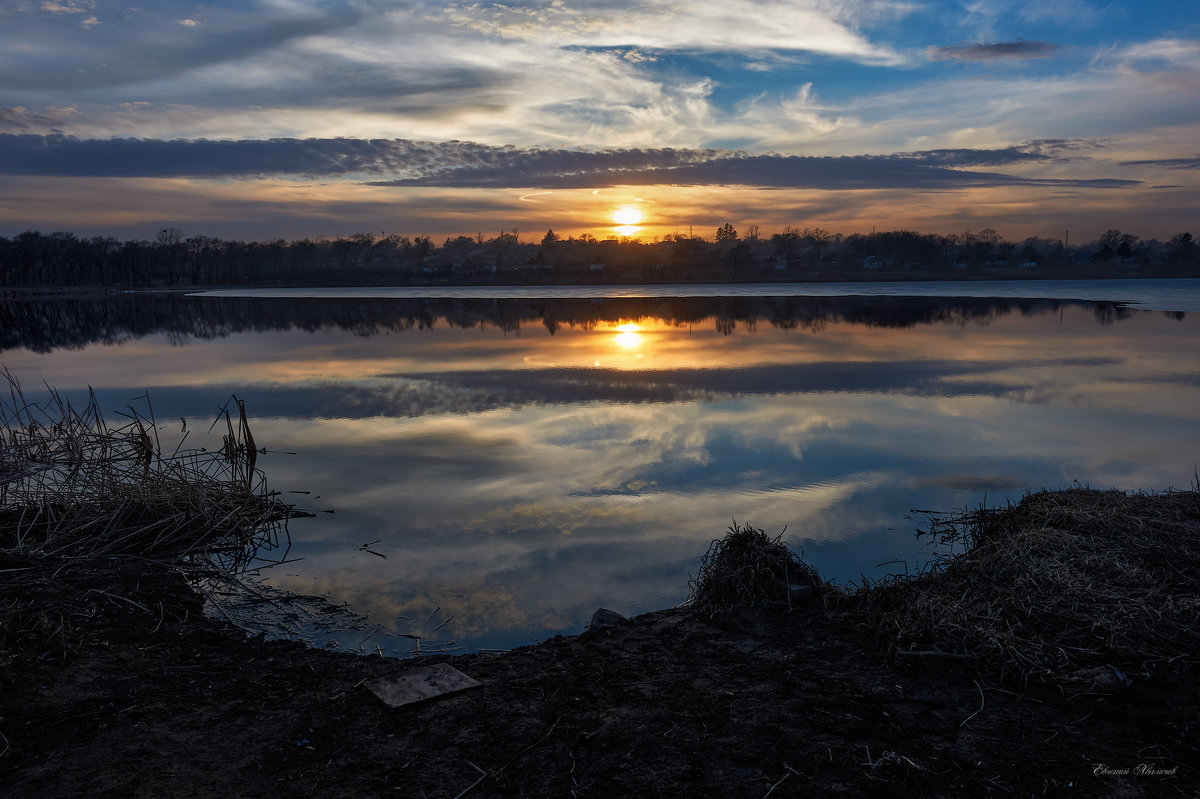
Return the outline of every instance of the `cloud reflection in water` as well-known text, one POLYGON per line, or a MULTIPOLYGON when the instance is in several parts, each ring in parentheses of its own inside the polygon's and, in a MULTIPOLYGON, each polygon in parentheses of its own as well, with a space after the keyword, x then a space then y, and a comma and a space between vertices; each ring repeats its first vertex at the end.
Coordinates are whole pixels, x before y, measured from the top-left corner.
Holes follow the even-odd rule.
POLYGON ((558 632, 576 632, 598 605, 633 613, 679 602, 699 556, 733 519, 787 535, 827 575, 844 581, 884 573, 882 561, 918 559, 909 508, 951 509, 1072 482, 1149 489, 1187 482, 1200 440, 1200 319, 1143 312, 1111 312, 1083 303, 847 300, 735 302, 660 300, 556 304, 251 301, 144 299, 108 305, 121 347, 86 340, 94 309, 57 304, 15 315, 2 361, 29 385, 40 378, 68 392, 94 386, 106 407, 118 408, 148 388, 160 418, 208 417, 230 391, 247 401, 257 439, 274 451, 261 459, 275 488, 313 491, 335 514, 293 523, 294 554, 306 559, 271 578, 296 591, 327 592, 385 623, 402 616, 400 633, 439 606, 455 619, 441 632, 474 646, 510 646, 558 632), (375 539, 386 561, 357 549, 375 539), (57 326, 20 328, 48 318, 57 326))

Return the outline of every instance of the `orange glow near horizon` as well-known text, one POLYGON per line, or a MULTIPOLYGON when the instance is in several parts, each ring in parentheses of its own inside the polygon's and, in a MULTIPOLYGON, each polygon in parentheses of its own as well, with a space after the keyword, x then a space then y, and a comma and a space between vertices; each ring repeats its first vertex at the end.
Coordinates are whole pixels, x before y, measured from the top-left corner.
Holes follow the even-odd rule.
MULTIPOLYGON (((877 229, 946 234, 991 227, 1012 243, 1029 236, 1060 238, 1069 228, 1071 242, 1092 240, 1113 224, 1097 220, 1121 220, 1120 226, 1144 238, 1167 240, 1194 223, 1193 207, 1179 201, 1179 190, 1132 188, 1113 193, 1065 193, 1048 197, 1040 186, 975 187, 948 192, 912 193, 897 189, 767 189, 739 186, 617 186, 602 190, 566 189, 528 193, 513 202, 505 195, 487 194, 492 219, 539 234, 550 226, 563 238, 587 233, 603 239, 608 234, 651 241, 672 234, 694 234, 710 240, 720 223, 727 221, 739 230, 758 223, 764 239, 790 225, 820 227, 846 236, 877 229)), ((328 182, 317 194, 301 181, 272 178, 227 181, 151 178, 79 178, 8 175, 0 185, 0 235, 13 236, 23 230, 67 229, 81 236, 112 235, 118 238, 153 238, 167 217, 187 235, 206 235, 245 241, 296 240, 381 230, 406 235, 475 236, 480 229, 479 190, 430 187, 408 188, 328 182), (403 229, 396 228, 396 218, 409 220, 403 229)))

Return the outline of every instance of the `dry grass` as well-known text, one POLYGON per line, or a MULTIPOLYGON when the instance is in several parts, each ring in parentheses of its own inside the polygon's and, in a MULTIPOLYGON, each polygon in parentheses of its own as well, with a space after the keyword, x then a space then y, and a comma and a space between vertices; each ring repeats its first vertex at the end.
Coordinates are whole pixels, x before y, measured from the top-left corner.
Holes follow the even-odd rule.
POLYGON ((689 581, 690 595, 688 602, 698 610, 711 614, 727 613, 744 608, 763 608, 771 605, 790 606, 792 594, 788 586, 808 586, 815 591, 823 586, 817 572, 788 549, 779 536, 771 539, 763 530, 738 525, 735 520, 724 537, 713 541, 702 559, 698 574, 689 581))
POLYGON ((227 410, 221 415, 227 429, 220 451, 177 448, 168 454, 161 448, 153 415, 130 409, 127 424, 112 428, 103 418, 92 394, 85 409, 79 412, 54 391, 43 404, 27 403, 17 382, 5 372, 10 388, 8 397, 0 396, 0 547, 42 557, 100 556, 116 554, 175 558, 198 552, 212 553, 229 545, 238 549, 288 516, 290 510, 266 489, 261 473, 254 467, 257 454, 241 402, 236 421, 227 410))
POLYGON ((969 661, 984 675, 1025 684, 1032 680, 1066 684, 1100 668, 1123 682, 1170 668, 1188 670, 1200 662, 1200 493, 1192 491, 1150 495, 1075 489, 1032 494, 1016 505, 1001 509, 983 509, 936 521, 928 534, 955 554, 944 555, 925 573, 913 579, 898 578, 849 592, 838 602, 852 622, 900 657, 955 657, 969 661))
POLYGON ((939 551, 931 565, 921 573, 850 588, 831 587, 782 543, 751 527, 734 524, 724 538, 713 541, 690 585, 692 606, 711 615, 788 603, 788 583, 812 585, 829 609, 894 656, 907 659, 937 658, 963 661, 989 679, 1021 685, 1037 682, 1085 690, 1096 686, 1115 687, 1166 672, 1187 673, 1200 664, 1200 491, 1175 491, 1154 495, 1072 489, 1032 494, 1016 505, 934 517, 928 535, 939 551))
POLYGON ((93 393, 80 411, 52 390, 42 403, 28 402, 15 378, 1 371, 9 391, 0 395, 0 666, 17 658, 16 650, 27 644, 64 650, 73 620, 89 614, 87 592, 140 608, 138 601, 92 585, 96 573, 112 573, 126 563, 153 564, 186 572, 192 579, 231 580, 261 552, 287 542, 287 520, 300 514, 268 489, 256 463, 258 453, 241 403, 234 398, 235 413, 225 409, 214 424, 225 428, 219 449, 184 449, 186 434, 172 450, 163 449, 148 398, 143 412, 130 407, 124 424, 112 425, 102 415, 93 393), (55 584, 76 580, 90 586, 84 592, 56 591, 55 584))

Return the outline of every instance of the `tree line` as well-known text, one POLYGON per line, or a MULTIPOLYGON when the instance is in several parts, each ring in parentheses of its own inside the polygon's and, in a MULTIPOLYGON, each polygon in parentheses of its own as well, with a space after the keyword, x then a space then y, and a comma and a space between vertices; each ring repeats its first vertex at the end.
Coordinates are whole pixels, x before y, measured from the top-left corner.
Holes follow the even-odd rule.
POLYGON ((1158 275, 1200 275, 1200 248, 1189 233, 1181 233, 1164 242, 1110 229, 1095 241, 1069 247, 1064 240, 1031 237, 1019 242, 1006 241, 994 229, 946 235, 901 230, 842 236, 817 227, 788 227, 766 237, 754 224, 742 231, 725 222, 710 237, 670 234, 653 241, 612 236, 601 240, 587 233, 564 237, 549 229, 542 237, 523 241, 515 228, 492 237, 448 236, 440 245, 427 236, 355 234, 347 237, 256 242, 231 241, 200 235, 188 236, 176 228, 163 228, 153 240, 119 240, 110 236, 80 237, 68 232, 24 232, 10 238, 0 237, 0 287, 108 286, 131 287, 217 285, 372 284, 511 281, 527 282, 696 281, 756 279, 802 279, 845 276, 869 270, 974 276, 1007 269, 1042 269, 1058 276, 1129 272, 1158 275))

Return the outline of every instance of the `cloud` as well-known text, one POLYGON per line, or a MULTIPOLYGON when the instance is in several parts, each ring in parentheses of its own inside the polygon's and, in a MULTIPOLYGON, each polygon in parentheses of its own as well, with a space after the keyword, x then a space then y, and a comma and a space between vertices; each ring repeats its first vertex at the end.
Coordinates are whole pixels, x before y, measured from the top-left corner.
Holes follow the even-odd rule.
POLYGON ((932 47, 927 51, 930 57, 937 60, 988 61, 1003 59, 1036 59, 1050 57, 1059 49, 1058 45, 1042 41, 1019 41, 974 44, 970 45, 932 47))
POLYGON ((1149 41, 1137 43, 1115 51, 1098 60, 1098 66, 1114 68, 1118 71, 1132 73, 1193 73, 1200 68, 1200 39, 1161 38, 1149 41))
POLYGON ((1111 5, 1103 9, 1096 9, 1085 0, 1031 0, 1020 9, 1020 17, 1034 23, 1049 21, 1070 25, 1074 30, 1094 25, 1105 15, 1121 12, 1120 7, 1111 5))
POLYGON ((1157 166, 1169 169, 1180 170, 1200 170, 1200 156, 1186 158, 1151 159, 1124 161, 1118 162, 1124 166, 1157 166))
POLYGON ((51 0, 43 0, 40 6, 41 10, 56 14, 81 15, 86 14, 95 9, 95 4, 94 0, 63 0, 63 2, 54 2, 51 0))
MULTIPOLYGON (((984 147, 1010 141, 1067 139, 1077 142, 1119 140, 1128 148, 1132 135, 1148 141, 1165 138, 1169 129, 1200 123, 1200 43, 1166 40, 1110 50, 1091 60, 1085 67, 1067 73, 1047 71, 997 75, 984 82, 959 70, 936 72, 940 77, 856 98, 838 108, 839 119, 846 121, 829 137, 834 147, 864 149, 891 141, 891 148, 918 149, 961 146, 984 147)), ((1149 152, 1147 157, 1178 155, 1178 143, 1166 152, 1149 152)), ((776 138, 773 143, 777 148, 787 143, 776 138)), ((1185 153, 1195 150, 1188 143, 1185 153)))
MULTIPOLYGON (((1038 137, 1089 136, 1093 120, 1075 110, 1095 102, 1107 134, 1117 119, 1134 128, 1185 115, 1195 103, 1164 101, 1162 89, 1135 85, 1158 79, 1157 66, 1188 67, 1189 40, 1167 39, 1110 51, 1087 71, 1049 78, 1067 59, 1026 60, 1020 81, 969 82, 937 79, 959 74, 963 58, 1048 56, 1056 45, 1003 34, 992 44, 942 48, 946 57, 916 65, 910 19, 897 26, 895 20, 921 12, 912 5, 864 0, 699 3, 607 0, 585 4, 533 2, 447 4, 419 1, 400 4, 360 0, 252 2, 242 4, 126 11, 122 21, 98 12, 106 24, 90 32, 62 24, 66 15, 41 14, 0 27, 0 99, 0 104, 34 109, 70 105, 80 109, 67 125, 7 129, 69 132, 82 137, 129 136, 170 139, 271 137, 452 139, 533 147, 723 147, 820 155, 996 145, 1038 137), (889 66, 919 66, 898 83, 889 66), (845 79, 828 71, 834 63, 848 68, 845 79), (1134 113, 1113 114, 1125 102, 1139 109, 1134 113), (1058 86, 1065 87, 1044 105, 1039 101, 1058 86)), ((942 41, 937 29, 922 35, 942 41)))
POLYGON ((774 69, 812 53, 877 65, 902 63, 900 54, 869 41, 857 28, 863 20, 892 19, 912 11, 907 4, 869 0, 701 3, 597 2, 582 10, 558 2, 454 5, 419 1, 401 5, 370 0, 277 3, 258 0, 239 5, 127 10, 96 31, 66 30, 52 19, 20 18, 20 25, 0 26, 0 52, 20 53, 20 58, 0 56, 0 104, 36 108, 67 99, 85 110, 69 131, 77 134, 179 137, 308 136, 407 136, 413 138, 468 138, 481 141, 605 146, 702 145, 706 137, 724 137, 744 127, 715 96, 721 86, 708 74, 713 58, 732 56, 774 69), (133 97, 142 104, 137 109, 124 106, 133 97))
POLYGON ((73 117, 77 116, 77 110, 69 107, 47 107, 38 112, 33 112, 23 107, 16 107, 0 107, 0 131, 25 130, 35 129, 42 130, 52 130, 68 124, 73 117))
POLYGON ((899 154, 890 157, 896 159, 910 159, 914 162, 927 166, 949 167, 982 166, 999 166, 1031 161, 1043 161, 1050 160, 1050 156, 1039 150, 1043 149, 1035 143, 1025 145, 996 149, 954 148, 899 154))
POLYGON ((497 169, 453 169, 421 177, 378 182, 373 185, 409 186, 496 187, 603 188, 622 185, 631 186, 671 185, 676 186, 724 185, 845 190, 884 188, 934 189, 1027 184, 1104 188, 1119 188, 1139 185, 1137 181, 1110 179, 1081 180, 1026 178, 1012 175, 968 171, 932 165, 912 157, 878 156, 806 157, 802 156, 736 154, 672 166, 639 168, 604 168, 576 171, 556 170, 552 153, 550 158, 536 170, 522 172, 497 169))
POLYGON ((838 3, 731 0, 717 4, 702 0, 681 0, 677 2, 632 2, 628 0, 601 0, 581 9, 560 2, 519 4, 469 3, 451 7, 448 13, 454 24, 486 35, 561 47, 636 48, 643 50, 680 50, 725 52, 806 51, 840 56, 870 63, 899 65, 906 59, 888 47, 871 42, 853 29, 855 19, 903 16, 912 8, 906 4, 879 2, 838 3))
POLYGON ((1102 179, 1083 180, 1035 179, 1003 174, 968 171, 952 167, 1006 165, 1049 158, 1030 147, 1012 147, 993 150, 953 149, 877 156, 809 157, 771 154, 755 155, 733 151, 676 149, 551 150, 498 147, 469 142, 416 142, 408 140, 280 139, 238 141, 122 139, 82 140, 66 135, 0 134, 0 173, 63 176, 220 178, 271 175, 328 176, 361 175, 401 175, 372 183, 382 186, 600 188, 617 185, 743 185, 848 189, 896 187, 929 188, 1029 184, 1112 188, 1137 185, 1137 181, 1102 179))

